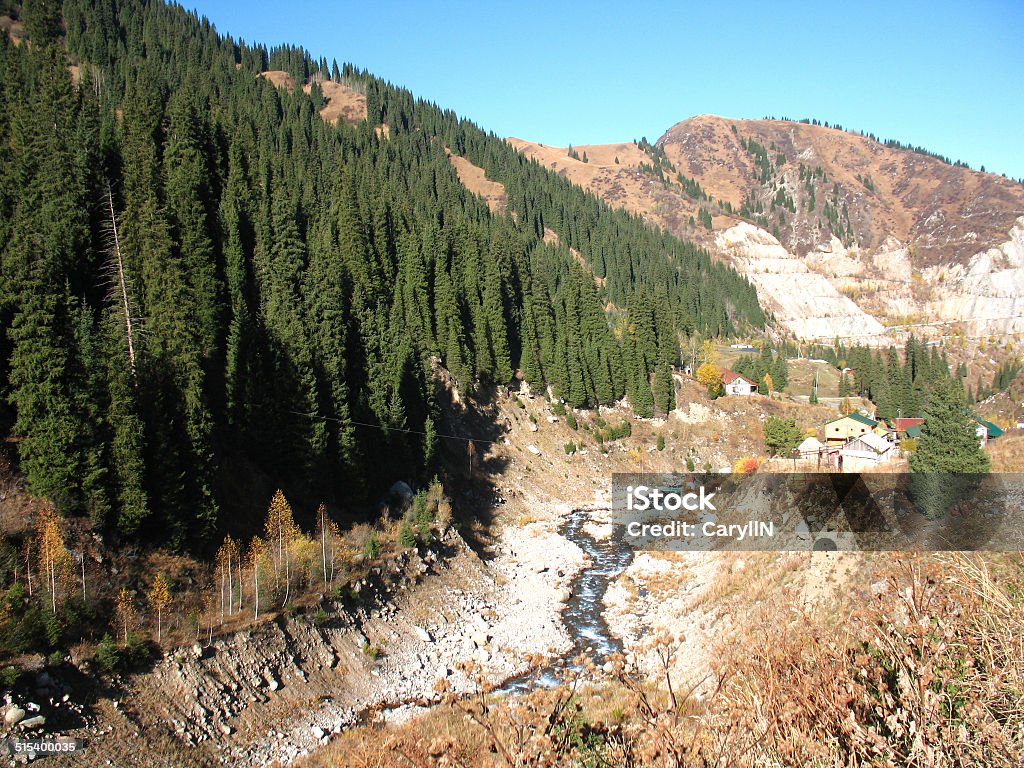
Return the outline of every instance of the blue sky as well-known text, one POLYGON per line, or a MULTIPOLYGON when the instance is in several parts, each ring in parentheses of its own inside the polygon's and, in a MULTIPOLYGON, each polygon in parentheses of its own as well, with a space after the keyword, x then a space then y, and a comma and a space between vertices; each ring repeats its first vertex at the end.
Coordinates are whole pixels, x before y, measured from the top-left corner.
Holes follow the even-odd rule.
POLYGON ((1024 2, 1017 0, 966 2, 781 2, 547 3, 431 2, 380 2, 185 0, 185 6, 207 16, 222 32, 251 41, 300 43, 318 57, 349 61, 500 134, 557 145, 613 142, 647 136, 652 142, 675 122, 702 112, 751 119, 767 115, 816 118, 911 143, 1016 178, 1024 177, 1024 2))

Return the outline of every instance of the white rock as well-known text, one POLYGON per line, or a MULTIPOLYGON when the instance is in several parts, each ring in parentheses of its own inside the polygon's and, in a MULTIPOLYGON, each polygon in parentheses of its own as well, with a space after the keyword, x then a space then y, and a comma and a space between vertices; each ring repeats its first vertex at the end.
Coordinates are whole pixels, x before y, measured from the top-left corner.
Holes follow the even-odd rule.
POLYGON ((314 725, 310 727, 311 735, 318 740, 320 740, 324 738, 326 734, 324 730, 318 726, 314 725))
POLYGON ((413 628, 417 636, 422 642, 427 643, 432 643, 433 639, 430 634, 425 628, 418 626, 414 625, 413 628))
POLYGON ((5 713, 4 720, 7 725, 13 725, 18 723, 25 718, 26 712, 23 708, 16 706, 9 706, 5 713))
POLYGON ((529 444, 526 449, 531 453, 535 455, 540 455, 541 453, 540 449, 534 444, 529 444))
POLYGON ((21 723, 21 727, 25 729, 30 729, 44 725, 46 722, 46 717, 38 714, 37 716, 23 720, 21 723))
POLYGON ((475 632, 471 637, 472 642, 476 647, 481 648, 487 644, 490 638, 486 633, 482 632, 475 632))

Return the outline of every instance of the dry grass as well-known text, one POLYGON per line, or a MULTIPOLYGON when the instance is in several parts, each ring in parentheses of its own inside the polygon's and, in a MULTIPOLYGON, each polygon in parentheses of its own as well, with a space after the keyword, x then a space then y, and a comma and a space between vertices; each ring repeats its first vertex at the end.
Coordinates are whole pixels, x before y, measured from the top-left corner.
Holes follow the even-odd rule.
POLYGON ((1006 473, 1024 472, 1024 432, 1014 431, 1006 434, 1000 438, 989 442, 987 448, 992 461, 992 471, 1006 473))
MULTIPOLYGON (((325 122, 336 123, 340 118, 345 124, 354 125, 367 119, 367 105, 365 93, 344 83, 339 83, 329 80, 321 80, 319 84, 326 102, 320 112, 321 117, 325 122)), ((311 84, 306 84, 302 89, 308 94, 311 89, 311 84)))
MULTIPOLYGON (((654 676, 643 675, 625 659, 618 658, 605 682, 587 689, 577 684, 516 698, 495 699, 483 688, 467 699, 456 699, 398 727, 355 729, 301 766, 603 766, 702 768, 713 766, 912 766, 916 768, 1020 765, 1024 757, 1024 616, 1021 612, 1024 562, 1020 556, 903 556, 880 572, 856 609, 828 619, 804 609, 789 590, 768 589, 756 620, 722 644, 707 695, 699 696, 673 679, 674 662, 683 638, 653 637, 644 650, 658 659, 654 676)), ((745 590, 774 578, 746 575, 745 590)), ((758 562, 747 571, 763 571, 758 562)))
POLYGON ((483 198, 492 212, 501 215, 505 213, 507 202, 506 190, 503 184, 487 179, 485 170, 475 165, 465 158, 454 154, 446 150, 452 164, 456 171, 460 181, 469 191, 483 198))
POLYGON ((279 88, 284 87, 291 93, 294 89, 295 84, 293 79, 288 72, 281 70, 270 70, 259 73, 259 77, 265 78, 275 86, 279 88))

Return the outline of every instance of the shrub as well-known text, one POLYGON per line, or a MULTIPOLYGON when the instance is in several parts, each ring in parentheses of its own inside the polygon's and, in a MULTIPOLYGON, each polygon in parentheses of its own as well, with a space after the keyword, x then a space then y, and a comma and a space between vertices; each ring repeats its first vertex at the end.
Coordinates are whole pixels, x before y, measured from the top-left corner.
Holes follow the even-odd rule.
POLYGON ((408 548, 415 547, 417 542, 416 536, 411 526, 408 522, 403 522, 401 526, 399 537, 399 543, 401 547, 408 548))
POLYGON ((381 543, 375 533, 372 533, 368 538, 365 545, 364 552, 367 559, 375 559, 381 551, 381 543))
POLYGON ((13 666, 7 666, 0 670, 0 688, 11 690, 15 685, 19 676, 19 670, 13 666))

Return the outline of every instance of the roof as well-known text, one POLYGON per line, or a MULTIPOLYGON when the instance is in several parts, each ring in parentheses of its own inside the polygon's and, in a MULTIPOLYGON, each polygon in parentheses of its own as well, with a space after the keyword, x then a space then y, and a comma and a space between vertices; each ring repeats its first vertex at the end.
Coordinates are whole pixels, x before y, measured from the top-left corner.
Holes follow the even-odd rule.
POLYGON ((878 423, 877 421, 857 412, 851 412, 850 414, 836 418, 825 423, 830 424, 848 418, 870 427, 875 427, 878 423))
POLYGON ((917 425, 908 427, 905 431, 908 438, 920 438, 922 434, 922 430, 920 425, 917 425))
POLYGON ((905 432, 909 428, 919 426, 924 422, 924 417, 899 417, 894 420, 895 428, 897 432, 905 432))
POLYGON ((892 448, 892 444, 880 436, 869 432, 851 439, 844 447, 853 447, 854 444, 861 443, 877 453, 881 454, 887 452, 892 448))
POLYGON ((821 449, 825 447, 815 436, 810 436, 801 442, 797 449, 800 453, 812 453, 820 451, 821 449))
POLYGON ((988 433, 988 439, 996 438, 1000 437, 1004 434, 1004 430, 992 423, 977 417, 974 417, 977 423, 985 427, 988 433))
POLYGON ((728 384, 737 379, 742 379, 755 387, 758 386, 756 382, 740 374, 728 369, 722 369, 721 373, 723 384, 728 384))

